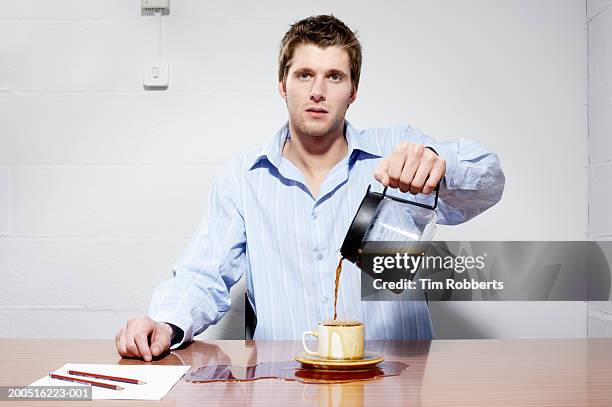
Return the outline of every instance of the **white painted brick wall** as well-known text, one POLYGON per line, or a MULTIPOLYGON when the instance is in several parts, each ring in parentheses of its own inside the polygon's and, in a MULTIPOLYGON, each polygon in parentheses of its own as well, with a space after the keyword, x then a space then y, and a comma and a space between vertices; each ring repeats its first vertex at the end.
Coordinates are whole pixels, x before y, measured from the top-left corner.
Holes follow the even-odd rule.
MULTIPOLYGON (((152 18, 140 16, 139 0, 18 0, 0 0, 0 267, 0 321, 0 336, 67 337, 112 337, 125 318, 146 311, 153 286, 170 275, 171 266, 205 213, 208 188, 220 164, 236 153, 267 143, 286 118, 285 106, 275 92, 277 46, 289 24, 308 15, 332 12, 359 31, 365 53, 359 100, 349 110, 349 118, 358 128, 408 123, 442 139, 472 136, 494 149, 501 158, 508 180, 503 202, 483 216, 461 227, 440 229, 439 239, 584 239, 587 222, 585 75, 585 8, 583 0, 502 1, 392 1, 377 6, 368 1, 308 2, 259 1, 223 3, 192 0, 171 1, 171 14, 163 19, 163 54, 171 65, 170 89, 164 92, 144 92, 141 81, 142 59, 154 55, 156 33, 152 18)), ((449 337, 512 337, 581 336, 587 327, 585 305, 473 304, 457 308, 447 303, 431 310, 437 329, 449 337), (459 309, 463 328, 445 331, 440 327, 451 327, 459 309), (559 312, 569 317, 559 326, 559 312)), ((244 280, 232 293, 234 308, 219 325, 210 329, 204 337, 238 338, 243 334, 244 280)))
POLYGON ((141 165, 14 165, 12 169, 12 191, 13 201, 11 234, 22 236, 137 236, 145 237, 160 235, 182 236, 193 230, 193 214, 203 215, 210 184, 216 170, 215 166, 141 165))
POLYGON ((4 236, 8 234, 9 226, 9 220, 11 212, 11 201, 10 190, 11 192, 9 181, 10 183, 10 168, 7 166, 0 166, 0 236, 4 236))
POLYGON ((283 106, 272 88, 266 93, 205 92, 173 93, 136 91, 123 93, 79 92, 48 92, 22 93, 0 98, 4 105, 0 112, 0 120, 9 129, 0 139, 0 162, 16 164, 160 164, 177 165, 222 163, 236 153, 236 149, 250 149, 268 141, 269 136, 246 124, 257 122, 270 134, 280 127, 283 106), (235 120, 234 112, 240 112, 241 120, 235 120), (266 114, 275 105, 276 114, 266 114), (51 134, 49 129, 58 129, 51 134))
POLYGON ((591 302, 589 305, 589 329, 588 336, 595 338, 608 338, 612 337, 612 304, 609 302, 591 302))
POLYGON ((590 21, 605 10, 612 2, 612 0, 587 0, 587 17, 589 21, 590 21))
MULTIPOLYGON (((589 182, 589 232, 591 240, 612 240, 612 90, 612 9, 610 0, 588 0, 588 48, 589 62, 588 91, 589 113, 588 117, 589 129, 589 136, 588 141, 590 157, 589 182)), ((612 302, 589 302, 588 337, 612 337, 612 302)), ((607 260, 612 264, 612 259, 607 260)))

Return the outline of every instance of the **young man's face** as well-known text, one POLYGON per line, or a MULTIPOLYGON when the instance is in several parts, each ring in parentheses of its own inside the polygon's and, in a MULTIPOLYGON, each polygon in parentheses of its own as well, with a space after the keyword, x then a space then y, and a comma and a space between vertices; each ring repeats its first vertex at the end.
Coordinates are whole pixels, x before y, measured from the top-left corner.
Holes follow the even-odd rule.
POLYGON ((280 94, 287 102, 290 124, 295 132, 308 136, 319 137, 329 135, 343 130, 344 119, 348 105, 354 101, 357 93, 351 82, 349 56, 347 52, 341 48, 336 46, 328 47, 323 49, 311 44, 301 44, 294 50, 293 59, 287 74, 285 88, 281 82, 279 86, 280 94))

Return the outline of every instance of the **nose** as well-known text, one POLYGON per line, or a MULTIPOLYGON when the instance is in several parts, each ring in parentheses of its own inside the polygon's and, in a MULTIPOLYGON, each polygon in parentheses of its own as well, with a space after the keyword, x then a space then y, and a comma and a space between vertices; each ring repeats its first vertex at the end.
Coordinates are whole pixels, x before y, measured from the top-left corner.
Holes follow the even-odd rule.
POLYGON ((314 82, 311 91, 310 96, 310 100, 314 101, 316 103, 326 100, 324 94, 325 94, 324 90, 324 78, 317 78, 314 82))

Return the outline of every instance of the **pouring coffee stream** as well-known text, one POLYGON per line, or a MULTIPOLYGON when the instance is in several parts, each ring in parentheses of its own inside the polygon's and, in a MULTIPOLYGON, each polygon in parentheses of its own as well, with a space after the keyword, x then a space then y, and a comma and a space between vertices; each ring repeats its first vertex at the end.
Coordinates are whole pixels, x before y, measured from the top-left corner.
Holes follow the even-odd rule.
POLYGON ((333 319, 336 320, 337 318, 337 305, 338 295, 339 281, 342 270, 342 263, 345 257, 341 257, 336 269, 335 278, 334 302, 334 314, 333 319))

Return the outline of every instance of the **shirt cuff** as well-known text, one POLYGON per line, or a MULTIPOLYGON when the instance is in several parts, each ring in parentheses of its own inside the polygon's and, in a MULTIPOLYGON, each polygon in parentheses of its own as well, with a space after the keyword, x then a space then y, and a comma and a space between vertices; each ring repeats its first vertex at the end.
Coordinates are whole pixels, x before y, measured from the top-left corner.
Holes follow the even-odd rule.
POLYGON ((184 336, 184 332, 182 329, 171 323, 165 322, 172 328, 171 345, 174 345, 178 343, 181 343, 184 336))
POLYGON ((454 177, 457 167, 457 154, 452 151, 449 147, 441 145, 429 146, 431 145, 425 145, 426 148, 428 148, 438 155, 442 157, 445 161, 446 168, 445 169, 445 174, 442 180, 444 185, 449 189, 453 189, 455 179, 454 177))
POLYGON ((150 316, 154 321, 168 323, 171 327, 173 331, 171 342, 170 350, 173 350, 188 342, 191 342, 193 338, 191 324, 188 320, 181 316, 165 312, 161 312, 150 316))

